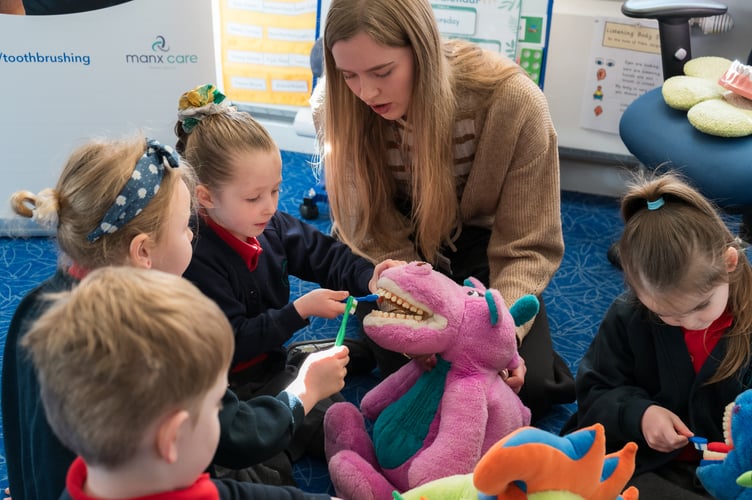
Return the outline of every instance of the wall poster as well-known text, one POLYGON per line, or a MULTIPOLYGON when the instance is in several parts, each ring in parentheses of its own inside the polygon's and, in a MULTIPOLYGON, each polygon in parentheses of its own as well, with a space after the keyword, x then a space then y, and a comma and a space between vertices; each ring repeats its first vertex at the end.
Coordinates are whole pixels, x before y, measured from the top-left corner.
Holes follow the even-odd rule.
POLYGON ((221 63, 223 79, 223 90, 230 99, 237 102, 299 106, 307 106, 311 94, 313 77, 310 67, 310 52, 315 41, 318 15, 318 0, 220 0, 220 15, 221 63))
POLYGON ((632 101, 647 91, 662 85, 663 81, 657 21, 643 20, 596 18, 594 23, 592 43, 582 102, 580 125, 584 128, 617 134, 619 121, 623 112, 632 101))

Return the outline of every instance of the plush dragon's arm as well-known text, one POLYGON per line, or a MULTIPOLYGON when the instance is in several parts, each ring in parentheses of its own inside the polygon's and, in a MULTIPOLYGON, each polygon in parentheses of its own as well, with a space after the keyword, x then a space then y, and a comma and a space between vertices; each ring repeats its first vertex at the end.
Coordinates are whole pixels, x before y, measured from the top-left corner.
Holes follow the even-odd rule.
POLYGON ((483 384, 476 379, 465 378, 447 382, 441 404, 439 416, 440 420, 438 432, 433 442, 416 456, 410 468, 409 477, 410 484, 420 484, 448 475, 470 473, 481 456, 488 416, 486 392, 483 384), (436 463, 441 463, 442 467, 436 467, 436 463))

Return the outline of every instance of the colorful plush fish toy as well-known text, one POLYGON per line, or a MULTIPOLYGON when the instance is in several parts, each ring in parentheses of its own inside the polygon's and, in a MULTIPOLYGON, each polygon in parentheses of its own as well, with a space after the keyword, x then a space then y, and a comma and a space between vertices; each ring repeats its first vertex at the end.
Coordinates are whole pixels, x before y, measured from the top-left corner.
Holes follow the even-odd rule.
POLYGON ((631 442, 617 452, 610 454, 605 453, 605 433, 602 425, 596 424, 561 437, 535 427, 524 427, 512 433, 493 446, 481 459, 472 474, 458 475, 440 479, 401 494, 393 493, 394 500, 524 500, 637 500, 639 493, 634 486, 622 491, 634 472, 637 445, 631 442))

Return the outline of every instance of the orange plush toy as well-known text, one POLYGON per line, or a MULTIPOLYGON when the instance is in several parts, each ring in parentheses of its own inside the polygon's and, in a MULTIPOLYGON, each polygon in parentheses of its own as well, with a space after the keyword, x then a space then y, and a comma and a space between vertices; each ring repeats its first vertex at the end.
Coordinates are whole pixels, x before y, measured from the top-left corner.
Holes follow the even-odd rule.
POLYGON ((634 472, 634 460, 637 448, 636 443, 629 443, 617 452, 606 455, 604 427, 596 424, 561 437, 533 427, 519 429, 497 443, 481 459, 474 472, 474 484, 479 491, 503 500, 580 498, 590 500, 638 499, 638 491, 634 488, 629 488, 620 496, 621 491, 634 472))
POLYGON ((634 486, 622 491, 634 472, 637 444, 629 443, 616 453, 605 454, 605 437, 603 425, 596 424, 563 436, 559 436, 534 427, 524 427, 513 432, 492 446, 480 460, 472 474, 449 477, 434 481, 399 495, 395 493, 394 498, 408 500, 534 500, 638 500, 638 491, 634 486))

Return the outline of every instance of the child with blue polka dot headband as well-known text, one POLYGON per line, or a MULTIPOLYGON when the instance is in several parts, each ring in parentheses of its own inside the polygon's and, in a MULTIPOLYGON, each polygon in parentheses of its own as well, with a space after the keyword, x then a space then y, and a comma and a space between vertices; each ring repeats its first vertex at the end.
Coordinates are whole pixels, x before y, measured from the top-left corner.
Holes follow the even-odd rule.
POLYGON ((48 295, 70 290, 92 270, 109 266, 127 266, 165 271, 177 275, 182 274, 191 257, 193 235, 188 225, 192 210, 193 172, 170 148, 140 135, 119 140, 93 140, 73 151, 55 186, 34 194, 28 191, 17 191, 10 200, 15 211, 54 231, 61 254, 59 267, 54 274, 22 299, 9 326, 3 358, 2 387, 2 413, 9 483, 14 498, 57 498, 64 489, 66 472, 76 456, 59 442, 45 419, 40 397, 38 380, 29 358, 19 345, 33 323, 49 306, 48 295))

